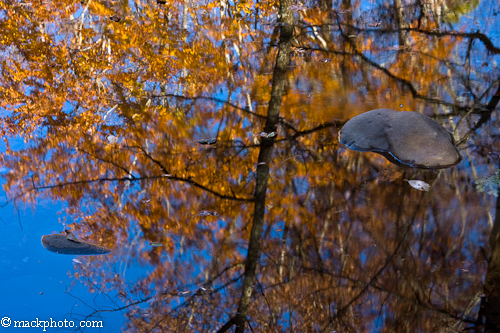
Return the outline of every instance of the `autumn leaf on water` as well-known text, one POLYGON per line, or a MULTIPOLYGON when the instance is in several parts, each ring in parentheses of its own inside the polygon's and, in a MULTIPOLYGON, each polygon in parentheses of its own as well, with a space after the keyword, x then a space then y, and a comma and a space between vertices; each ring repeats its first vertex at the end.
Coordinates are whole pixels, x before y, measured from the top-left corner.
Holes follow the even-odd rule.
POLYGON ((409 185, 418 190, 423 191, 428 191, 430 187, 431 186, 427 183, 423 181, 419 180, 408 180, 404 179, 409 183, 409 185))
POLYGON ((198 215, 202 217, 209 216, 218 216, 218 213, 216 211, 212 211, 204 210, 200 212, 199 213, 198 215))
POLYGON ((276 136, 276 133, 275 132, 265 133, 267 132, 262 132, 261 131, 260 136, 266 138, 271 138, 276 136))
POLYGON ((300 5, 293 5, 289 7, 290 10, 295 11, 300 11, 307 10, 308 8, 304 6, 299 4, 300 5))
POLYGON ((116 136, 112 135, 108 135, 106 138, 107 142, 110 144, 112 144, 116 143, 118 138, 116 136))

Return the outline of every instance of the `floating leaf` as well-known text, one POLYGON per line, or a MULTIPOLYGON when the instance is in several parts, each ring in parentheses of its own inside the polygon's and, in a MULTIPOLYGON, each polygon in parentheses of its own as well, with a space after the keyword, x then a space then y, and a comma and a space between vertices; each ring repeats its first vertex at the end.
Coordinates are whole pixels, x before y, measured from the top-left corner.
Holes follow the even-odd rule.
POLYGON ((118 138, 116 136, 112 135, 108 135, 106 138, 106 140, 107 140, 109 144, 114 144, 117 140, 118 138))
POLYGON ((149 242, 149 245, 153 247, 160 247, 164 245, 162 243, 154 242, 149 242))
POLYGON ((294 48, 293 51, 295 53, 300 53, 298 54, 302 53, 304 53, 307 51, 303 48, 294 48))
POLYGON ((72 260, 72 261, 78 264, 82 264, 82 262, 75 258, 73 259, 72 260))
POLYGON ((300 11, 307 10, 307 7, 304 6, 300 4, 298 5, 291 5, 289 8, 290 10, 295 11, 300 11))
POLYGON ((218 216, 218 213, 216 211, 212 211, 204 210, 202 211, 198 214, 198 215, 202 217, 209 216, 218 216))
POLYGON ((217 139, 215 138, 211 139, 207 139, 197 140, 196 142, 203 145, 211 145, 216 143, 217 139))
POLYGON ((431 186, 427 183, 423 181, 419 180, 404 180, 406 181, 414 188, 421 191, 428 191, 430 187, 431 186))
POLYGON ((271 138, 276 136, 276 133, 275 132, 265 133, 267 132, 262 132, 261 131, 260 136, 266 138, 271 138))

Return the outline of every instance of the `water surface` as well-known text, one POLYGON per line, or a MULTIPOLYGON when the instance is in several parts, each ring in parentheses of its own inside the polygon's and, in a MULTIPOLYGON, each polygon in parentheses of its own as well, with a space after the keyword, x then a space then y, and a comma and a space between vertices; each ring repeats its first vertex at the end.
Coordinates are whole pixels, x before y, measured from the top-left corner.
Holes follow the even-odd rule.
POLYGON ((497 1, 372 1, 361 4, 349 1, 292 3, 260 2, 37 2, 2 6, 1 79, 2 134, 10 144, 3 147, 0 161, 3 190, 0 276, 2 292, 0 315, 17 320, 45 319, 103 320, 101 331, 160 332, 169 331, 226 332, 418 332, 479 330, 493 332, 498 328, 499 290, 495 275, 500 266, 498 238, 500 227, 494 177, 500 157, 498 103, 500 96, 498 5, 497 1), (373 153, 352 152, 337 141, 341 125, 358 114, 378 108, 420 112, 432 118, 453 134, 463 160, 459 165, 438 171, 402 168, 373 153), (80 240, 112 249, 109 255, 68 257, 45 250, 40 236, 64 231, 69 228, 80 240), (419 191, 404 180, 422 180, 430 185, 429 191, 419 191))

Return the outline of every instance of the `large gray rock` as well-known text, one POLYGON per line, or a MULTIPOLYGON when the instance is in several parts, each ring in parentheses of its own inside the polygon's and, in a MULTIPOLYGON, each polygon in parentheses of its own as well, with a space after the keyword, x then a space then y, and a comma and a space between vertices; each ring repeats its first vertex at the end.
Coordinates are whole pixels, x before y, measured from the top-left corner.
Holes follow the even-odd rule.
POLYGON ((61 254, 84 255, 95 255, 106 254, 112 251, 105 247, 89 243, 75 239, 75 240, 68 239, 67 236, 60 234, 53 234, 51 235, 46 235, 42 236, 42 243, 45 248, 52 252, 61 254))
POLYGON ((450 167, 459 163, 461 158, 452 135, 438 123, 423 114, 406 111, 400 112, 389 109, 376 109, 359 115, 349 120, 342 128, 339 134, 339 141, 350 149, 358 151, 380 153, 393 163, 404 166, 433 169, 450 167))

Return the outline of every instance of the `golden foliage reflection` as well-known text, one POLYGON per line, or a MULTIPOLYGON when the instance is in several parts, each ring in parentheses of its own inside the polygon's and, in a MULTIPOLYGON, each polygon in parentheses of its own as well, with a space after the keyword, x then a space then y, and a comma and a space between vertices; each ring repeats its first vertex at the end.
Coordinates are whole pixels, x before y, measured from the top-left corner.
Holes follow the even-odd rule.
MULTIPOLYGON (((479 1, 466 5, 457 1, 412 2, 404 1, 337 2, 245 1, 100 1, 1 3, 0 104, 4 137, 21 135, 29 146, 19 151, 9 149, 0 158, 0 164, 7 168, 5 190, 10 198, 34 205, 42 198, 65 202, 70 220, 64 222, 81 238, 113 249, 113 255, 83 258, 72 275, 87 284, 90 292, 117 296, 114 310, 126 312, 126 330, 149 332, 171 329, 206 332, 251 326, 253 331, 329 332, 334 331, 379 332, 461 330, 472 325, 489 328, 492 319, 477 320, 486 272, 491 269, 488 240, 495 218, 488 207, 494 205, 492 197, 474 190, 474 180, 496 168, 498 151, 498 117, 493 113, 500 98, 497 47, 486 34, 471 30, 464 22, 455 31, 449 27, 474 11, 479 1), (337 143, 339 126, 357 114, 380 107, 422 112, 441 122, 458 141, 465 161, 457 167, 437 172, 402 169, 377 156, 349 151, 337 143), (243 324, 236 313, 244 294, 244 277, 248 276, 249 241, 259 204, 265 207, 256 271, 243 324), (431 185, 429 193, 413 190, 404 179, 422 179, 431 185), (274 126, 276 137, 260 134, 274 126), (263 185, 265 202, 257 195, 263 185), (199 144, 203 139, 217 139, 209 144, 199 144), (453 18, 441 13, 455 10, 453 18), (281 86, 284 96, 275 97, 281 86)), ((485 14, 483 25, 492 29, 491 18, 485 14)), ((97 308, 88 316, 96 316, 105 309, 97 308)))

